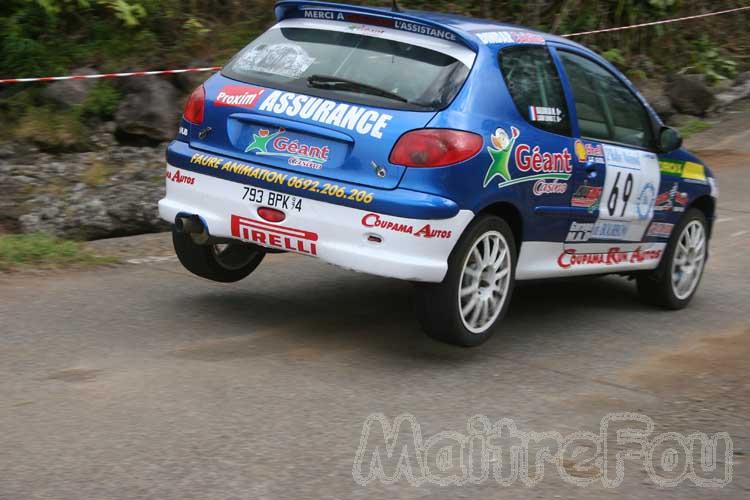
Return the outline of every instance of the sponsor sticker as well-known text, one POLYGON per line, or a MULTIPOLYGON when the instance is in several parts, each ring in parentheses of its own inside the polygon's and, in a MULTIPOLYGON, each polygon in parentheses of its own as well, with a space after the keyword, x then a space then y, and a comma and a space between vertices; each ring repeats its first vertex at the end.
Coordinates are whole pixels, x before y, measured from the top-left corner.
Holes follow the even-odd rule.
POLYGON ((327 99, 276 90, 268 94, 258 108, 259 110, 284 116, 317 122, 326 125, 331 125, 364 135, 369 135, 374 138, 381 139, 383 135, 383 131, 393 117, 389 114, 360 106, 332 101, 327 99))
POLYGON ((636 200, 636 207, 639 219, 644 220, 650 218, 652 213, 652 210, 655 204, 656 193, 656 189, 652 183, 646 182, 636 200))
POLYGON ((588 158, 587 157, 587 152, 585 146, 581 140, 576 140, 574 144, 574 148, 576 156, 579 162, 583 163, 587 163, 588 158))
POLYGON ((672 160, 660 160, 659 163, 661 173, 681 177, 686 180, 698 182, 702 183, 707 182, 707 178, 704 166, 695 162, 672 160))
POLYGON ((311 9, 308 8, 303 11, 303 18, 316 19, 331 20, 344 21, 345 17, 343 12, 337 12, 329 10, 311 9))
POLYGON ((364 227, 371 228, 378 228, 390 231, 413 235, 417 237, 446 239, 450 238, 453 233, 449 230, 444 230, 432 227, 429 223, 417 229, 412 225, 393 221, 378 214, 374 213, 369 213, 362 217, 361 223, 364 227))
POLYGON ((532 191, 535 196, 539 196, 547 194, 563 194, 567 192, 568 184, 564 182, 561 182, 556 179, 551 180, 553 181, 543 180, 537 180, 534 184, 532 191))
POLYGON ((254 47, 250 50, 242 53, 239 59, 233 63, 234 69, 244 72, 257 72, 277 75, 294 79, 300 78, 305 71, 315 62, 315 58, 311 57, 302 47, 295 43, 275 43, 273 44, 262 44, 254 47))
POLYGON ((628 232, 629 225, 628 223, 603 220, 604 221, 597 221, 592 228, 591 238, 606 240, 618 240, 625 239, 628 232))
POLYGON ((585 242, 589 240, 594 224, 592 223, 584 223, 572 222, 565 240, 568 242, 585 242))
POLYGON ((189 163, 202 166, 226 174, 237 175, 271 184, 275 184, 319 194, 324 196, 366 204, 372 203, 375 195, 371 192, 355 188, 350 188, 336 184, 316 180, 297 175, 291 176, 285 173, 281 173, 264 167, 253 166, 233 160, 228 160, 208 154, 194 153, 189 163))
POLYGON ((529 117, 531 121, 540 122, 546 122, 559 123, 562 119, 562 110, 555 107, 551 107, 529 106, 529 117))
POLYGON ((647 236, 652 237, 665 238, 669 238, 673 229, 674 224, 661 222, 652 222, 648 230, 647 236))
POLYGON ((561 253, 557 260, 558 266, 563 269, 569 269, 574 267, 597 266, 609 266, 625 264, 632 264, 658 260, 661 258, 663 251, 660 249, 643 250, 639 247, 631 251, 624 251, 617 247, 612 247, 605 253, 578 253, 576 249, 568 249, 561 253))
POLYGON ((255 108, 258 103, 260 97, 265 90, 261 88, 243 85, 226 85, 220 91, 214 101, 214 106, 223 107, 234 107, 250 109, 255 108))
POLYGON ((603 188, 598 186, 580 185, 571 198, 571 206, 583 208, 588 208, 590 212, 598 208, 603 188))
POLYGON ((613 146, 604 146, 605 160, 607 165, 634 170, 641 170, 641 158, 639 151, 613 146))
POLYGON ((373 25, 441 39, 451 41, 456 41, 456 34, 450 31, 427 25, 411 21, 407 21, 400 19, 390 19, 382 17, 350 12, 346 12, 317 8, 311 8, 307 7, 302 9, 301 18, 349 22, 351 23, 373 25))
POLYGON ((253 153, 260 156, 279 157, 286 158, 289 165, 306 167, 319 170, 328 159, 330 151, 329 147, 312 145, 298 139, 292 139, 285 135, 285 129, 281 128, 272 133, 269 129, 262 128, 253 134, 252 140, 245 149, 245 153, 253 153))
POLYGON ((604 148, 601 144, 584 143, 584 147, 586 154, 587 159, 592 163, 599 164, 606 164, 604 148))
POLYGON ((522 31, 491 31, 491 32, 477 33, 478 38, 486 45, 499 44, 512 44, 516 43, 521 44, 545 44, 546 42, 545 38, 538 34, 522 31))
POLYGON ((396 19, 394 23, 394 28, 398 30, 429 36, 451 41, 456 41, 456 36, 454 33, 444 30, 412 22, 396 19))
POLYGON ((572 174, 571 154, 567 148, 560 152, 542 152, 539 146, 533 146, 523 143, 516 144, 521 132, 515 127, 511 127, 511 136, 502 128, 498 128, 490 138, 492 146, 487 148, 492 161, 486 173, 483 184, 486 188, 495 177, 500 177, 501 181, 497 186, 501 188, 520 183, 542 181, 568 181, 572 174), (518 172, 515 177, 511 174, 509 166, 511 156, 514 157, 515 168, 518 172))
POLYGON ((263 246, 310 255, 317 255, 317 248, 318 234, 313 232, 269 223, 232 214, 231 219, 231 231, 233 237, 246 241, 250 241, 263 246))
POLYGON ((694 180, 704 182, 706 182, 705 167, 700 164, 692 162, 685 162, 682 175, 684 179, 694 180))
POLYGON ((381 35, 385 33, 385 30, 380 28, 363 24, 353 24, 348 26, 349 30, 356 33, 360 33, 368 35, 381 35))
POLYGON ((172 182, 180 184, 193 185, 195 184, 195 178, 191 176, 182 174, 179 169, 173 172, 166 170, 166 179, 172 182))
POLYGON ((626 222, 621 222, 605 220, 601 220, 593 223, 586 223, 572 222, 566 237, 566 242, 586 242, 592 239, 599 240, 627 240, 630 224, 626 222))
POLYGON ((655 211, 672 212, 684 212, 686 206, 688 202, 688 197, 687 193, 679 191, 679 183, 675 181, 669 190, 659 194, 656 198, 654 209, 655 211))

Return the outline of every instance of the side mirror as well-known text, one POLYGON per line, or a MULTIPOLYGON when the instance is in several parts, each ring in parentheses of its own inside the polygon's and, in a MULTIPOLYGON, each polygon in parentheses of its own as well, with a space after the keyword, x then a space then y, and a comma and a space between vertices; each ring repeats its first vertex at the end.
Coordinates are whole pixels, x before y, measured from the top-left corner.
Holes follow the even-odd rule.
POLYGON ((670 127, 662 127, 659 133, 658 144, 659 151, 663 153, 668 153, 680 148, 682 145, 683 139, 679 131, 670 127))

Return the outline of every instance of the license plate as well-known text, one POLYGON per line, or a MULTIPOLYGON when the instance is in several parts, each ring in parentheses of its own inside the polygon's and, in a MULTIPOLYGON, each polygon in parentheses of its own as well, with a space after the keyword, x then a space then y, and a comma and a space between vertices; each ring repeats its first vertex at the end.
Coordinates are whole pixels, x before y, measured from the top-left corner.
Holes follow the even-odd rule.
POLYGON ((303 199, 293 195, 284 194, 255 187, 243 186, 243 192, 242 199, 251 202, 282 210, 295 210, 298 212, 302 212, 303 199))

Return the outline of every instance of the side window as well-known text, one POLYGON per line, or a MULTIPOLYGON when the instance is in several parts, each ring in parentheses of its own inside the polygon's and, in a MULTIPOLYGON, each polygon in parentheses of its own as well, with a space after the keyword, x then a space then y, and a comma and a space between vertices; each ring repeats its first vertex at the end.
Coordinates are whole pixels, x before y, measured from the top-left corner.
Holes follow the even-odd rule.
POLYGON ((616 142, 646 148, 651 147, 653 142, 650 116, 642 104, 624 84, 606 69, 590 60, 568 52, 558 51, 572 89, 581 135, 590 138, 616 142))
POLYGON ((565 98, 555 65, 546 47, 528 46, 521 45, 505 48, 500 53, 500 66, 505 82, 514 102, 522 116, 534 126, 547 131, 559 134, 570 135, 571 131, 565 98))

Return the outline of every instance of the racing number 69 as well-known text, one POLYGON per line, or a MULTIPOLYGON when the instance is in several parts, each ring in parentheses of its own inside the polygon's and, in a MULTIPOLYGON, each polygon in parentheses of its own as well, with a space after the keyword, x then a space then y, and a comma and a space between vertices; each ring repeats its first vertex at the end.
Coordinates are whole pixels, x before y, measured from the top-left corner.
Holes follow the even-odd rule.
MULTIPOLYGON (((622 172, 618 172, 616 177, 609 197, 607 206, 610 216, 614 216, 619 204, 620 198, 620 190, 619 183, 622 172)), ((622 209, 619 217, 624 217, 628 202, 631 196, 633 187, 633 174, 628 172, 624 185, 622 195, 622 209)))

